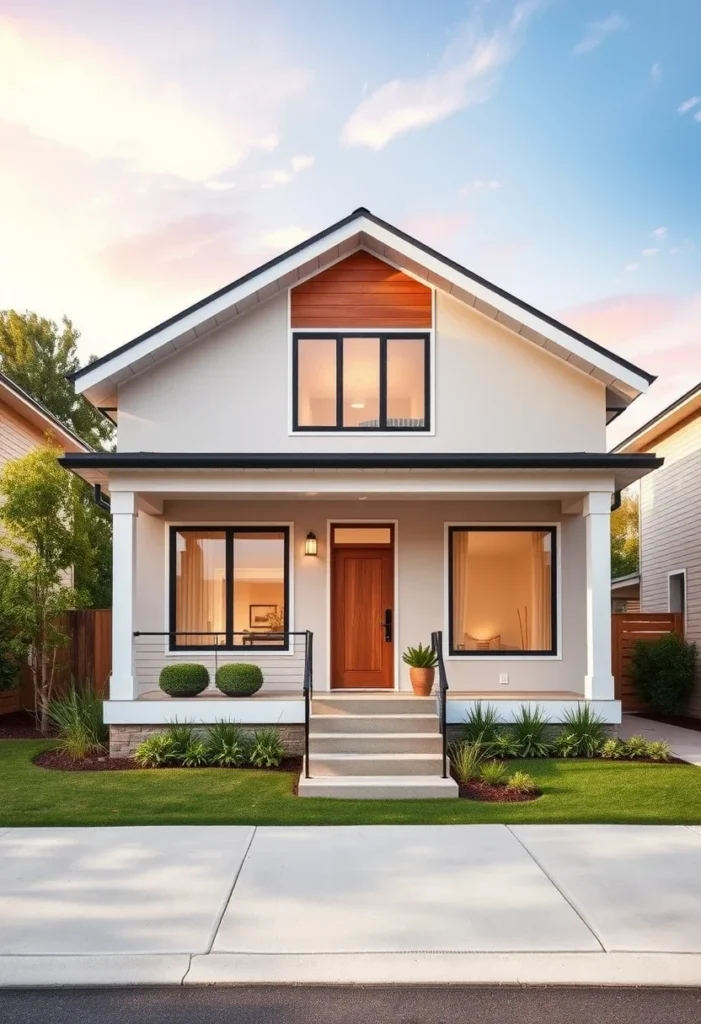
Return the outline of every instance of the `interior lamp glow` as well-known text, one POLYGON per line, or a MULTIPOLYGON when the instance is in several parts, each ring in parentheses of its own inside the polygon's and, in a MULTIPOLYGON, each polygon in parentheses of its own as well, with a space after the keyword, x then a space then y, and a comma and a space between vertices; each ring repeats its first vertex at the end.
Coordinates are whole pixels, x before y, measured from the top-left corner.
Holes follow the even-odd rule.
POLYGON ((309 532, 305 541, 305 556, 317 556, 317 538, 313 532, 309 532))

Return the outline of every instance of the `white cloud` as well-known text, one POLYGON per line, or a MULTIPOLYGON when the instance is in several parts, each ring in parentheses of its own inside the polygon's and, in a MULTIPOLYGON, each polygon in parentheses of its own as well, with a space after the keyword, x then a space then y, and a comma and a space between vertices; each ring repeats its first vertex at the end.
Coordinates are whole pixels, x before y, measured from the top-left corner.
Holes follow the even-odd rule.
POLYGON ((530 17, 537 8, 537 3, 520 3, 515 8, 509 21, 492 32, 486 32, 477 12, 459 28, 440 60, 437 69, 424 76, 411 79, 395 79, 380 86, 361 101, 342 129, 341 140, 347 146, 365 146, 378 151, 399 135, 440 121, 468 106, 487 101, 495 88, 500 70, 516 55, 522 43, 526 26, 530 17))
POLYGON ((204 183, 204 188, 208 190, 217 191, 227 191, 236 188, 236 183, 232 181, 224 181, 212 180, 204 183))
POLYGON ((694 115, 694 119, 697 121, 701 121, 701 111, 700 111, 695 114, 694 115))
POLYGON ((236 82, 228 82, 226 95, 214 98, 196 95, 189 82, 160 79, 129 62, 119 61, 113 52, 84 38, 55 35, 37 23, 0 16, 0 120, 29 129, 34 135, 71 147, 96 160, 122 161, 131 169, 152 174, 169 174, 194 183, 211 180, 255 151, 271 151, 277 144, 275 124, 281 103, 307 86, 307 75, 293 70, 252 85, 239 65, 236 82))
POLYGON ((639 269, 639 263, 629 263, 624 268, 626 273, 633 273, 639 269))
POLYGON ((309 237, 309 232, 295 225, 272 230, 263 233, 261 237, 262 243, 266 248, 281 252, 291 248, 303 241, 309 237))
POLYGON ((298 173, 313 166, 315 160, 314 156, 308 155, 297 155, 292 158, 291 163, 291 168, 294 173, 298 173))
POLYGON ((662 66, 658 61, 651 66, 650 76, 653 83, 657 83, 662 80, 663 74, 662 66))
POLYGON ((494 179, 486 180, 478 179, 472 182, 467 183, 460 188, 459 195, 463 199, 473 193, 480 192, 486 192, 495 191, 502 187, 501 181, 494 179))
POLYGON ((659 249, 655 247, 648 247, 641 250, 641 255, 648 257, 653 257, 659 253, 659 249))
POLYGON ((700 103, 701 103, 701 97, 697 96, 692 96, 681 103, 677 109, 679 114, 683 115, 692 109, 700 103))
POLYGON ((660 226, 655 229, 650 233, 650 237, 652 237, 658 240, 662 240, 666 237, 668 233, 668 229, 664 226, 660 226))
POLYGON ((585 36, 573 49, 573 53, 579 55, 591 52, 597 48, 612 34, 627 29, 629 25, 628 21, 619 14, 615 12, 601 20, 595 20, 587 23, 585 36))

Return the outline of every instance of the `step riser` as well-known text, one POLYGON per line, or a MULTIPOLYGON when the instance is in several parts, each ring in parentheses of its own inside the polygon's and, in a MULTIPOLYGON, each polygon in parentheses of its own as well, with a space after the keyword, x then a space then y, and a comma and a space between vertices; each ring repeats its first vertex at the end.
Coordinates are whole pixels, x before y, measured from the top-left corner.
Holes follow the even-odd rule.
POLYGON ((355 733, 359 734, 388 733, 416 733, 422 735, 433 735, 439 732, 439 724, 435 715, 415 717, 411 715, 381 716, 377 715, 357 716, 323 714, 310 719, 310 733, 313 735, 317 733, 355 733))
POLYGON ((372 754, 380 755, 390 753, 408 754, 419 753, 432 753, 440 755, 442 750, 442 740, 440 735, 434 734, 425 735, 417 734, 409 736, 400 734, 389 736, 385 734, 350 735, 346 736, 340 733, 329 736, 310 736, 310 751, 311 755, 327 753, 372 754))
POLYGON ((436 705, 435 698, 397 697, 385 697, 371 698, 363 696, 339 698, 329 697, 319 698, 315 697, 312 702, 312 715, 340 715, 357 714, 370 715, 388 714, 392 715, 417 713, 428 714, 435 713, 436 705))
POLYGON ((400 786, 395 784, 382 785, 381 781, 373 785, 365 784, 360 780, 341 787, 333 780, 300 780, 298 793, 300 797, 315 797, 339 799, 387 800, 400 799, 455 799, 458 795, 457 787, 454 782, 450 786, 437 780, 433 785, 416 785, 409 776, 406 782, 400 786))
POLYGON ((440 756, 418 760, 407 759, 403 762, 377 756, 366 760, 355 758, 351 755, 338 760, 326 758, 322 755, 310 755, 310 775, 315 778, 328 778, 352 776, 380 776, 384 775, 405 776, 440 776, 442 771, 442 761, 440 756))

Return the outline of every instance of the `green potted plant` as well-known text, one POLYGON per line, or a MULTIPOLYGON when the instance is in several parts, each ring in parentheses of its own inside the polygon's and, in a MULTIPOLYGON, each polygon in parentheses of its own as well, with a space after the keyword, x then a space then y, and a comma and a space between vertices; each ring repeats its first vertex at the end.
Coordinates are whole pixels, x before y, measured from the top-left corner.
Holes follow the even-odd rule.
POLYGON ((404 663, 408 665, 410 678, 415 695, 420 696, 430 696, 433 685, 436 665, 438 660, 435 652, 432 647, 420 644, 416 647, 409 646, 402 656, 404 663))
POLYGON ((159 688, 168 695, 174 698, 188 698, 195 697, 206 689, 209 684, 209 673, 206 667, 200 664, 190 663, 167 664, 161 671, 159 678, 159 688))

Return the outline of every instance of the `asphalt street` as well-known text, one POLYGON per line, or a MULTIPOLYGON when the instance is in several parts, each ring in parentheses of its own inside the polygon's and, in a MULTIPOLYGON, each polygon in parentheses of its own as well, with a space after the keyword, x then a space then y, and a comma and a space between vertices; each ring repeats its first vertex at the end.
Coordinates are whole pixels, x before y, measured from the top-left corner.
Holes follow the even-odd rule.
POLYGON ((701 986, 697 989, 446 987, 232 987, 139 989, 0 990, 0 1020, 20 1024, 213 1024, 427 1024, 555 1024, 666 1024, 683 1024, 701 1019, 701 986))

